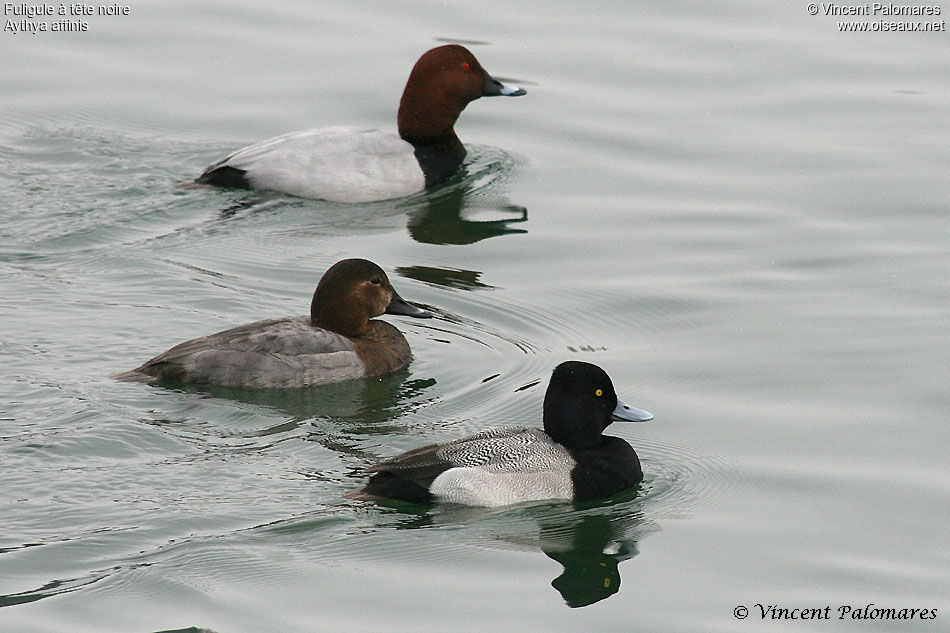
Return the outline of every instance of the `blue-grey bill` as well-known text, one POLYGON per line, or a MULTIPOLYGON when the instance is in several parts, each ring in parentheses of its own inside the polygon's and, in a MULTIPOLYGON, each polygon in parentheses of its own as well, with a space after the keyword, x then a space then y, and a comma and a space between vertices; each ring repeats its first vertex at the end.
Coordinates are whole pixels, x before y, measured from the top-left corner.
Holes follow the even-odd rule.
POLYGON ((618 399, 618 404, 612 414, 614 419, 638 422, 643 422, 651 420, 655 417, 649 412, 629 405, 618 399))

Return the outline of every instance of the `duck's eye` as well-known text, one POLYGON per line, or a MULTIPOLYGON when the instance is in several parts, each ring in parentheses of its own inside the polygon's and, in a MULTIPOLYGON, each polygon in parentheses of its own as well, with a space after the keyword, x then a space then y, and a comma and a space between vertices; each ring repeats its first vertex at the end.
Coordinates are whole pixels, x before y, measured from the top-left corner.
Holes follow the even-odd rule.
POLYGON ((380 285, 381 281, 379 277, 374 277, 369 281, 374 285, 380 285))
POLYGON ((602 389, 597 389, 595 390, 595 394, 597 397, 601 397, 603 394, 603 393, 602 389))
POLYGON ((465 71, 469 71, 470 69, 470 64, 467 62, 463 62, 461 66, 462 70, 465 71))

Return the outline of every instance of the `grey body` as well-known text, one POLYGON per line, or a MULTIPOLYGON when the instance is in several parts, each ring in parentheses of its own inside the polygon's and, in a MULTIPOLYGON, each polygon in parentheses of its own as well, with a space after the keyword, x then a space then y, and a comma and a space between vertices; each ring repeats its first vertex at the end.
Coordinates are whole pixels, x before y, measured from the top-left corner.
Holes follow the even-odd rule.
POLYGON ((352 341, 346 336, 311 325, 311 316, 298 316, 259 321, 181 343, 119 378, 147 381, 176 381, 232 387, 265 388, 276 387, 296 387, 340 381, 366 376, 366 370, 355 351, 352 341))

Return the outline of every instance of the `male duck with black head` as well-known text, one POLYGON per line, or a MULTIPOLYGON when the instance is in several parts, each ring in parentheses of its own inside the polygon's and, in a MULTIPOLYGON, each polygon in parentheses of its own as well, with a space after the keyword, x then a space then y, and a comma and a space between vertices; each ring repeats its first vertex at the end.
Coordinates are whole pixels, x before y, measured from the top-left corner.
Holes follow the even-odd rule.
POLYGON ((405 87, 398 110, 398 136, 377 130, 348 127, 331 127, 306 130, 262 141, 239 150, 208 167, 199 177, 182 186, 208 185, 277 191, 302 197, 349 203, 374 201, 408 196, 440 183, 454 174, 462 164, 466 151, 454 132, 454 124, 468 103, 483 96, 518 96, 526 94, 524 89, 502 83, 489 75, 470 51, 459 45, 446 45, 429 50, 415 64, 405 87))
POLYGON ((602 433, 613 420, 649 421, 653 415, 619 401, 609 376, 600 367, 585 362, 569 361, 556 366, 543 401, 543 430, 529 427, 503 427, 491 428, 472 436, 447 443, 431 445, 411 450, 367 469, 373 475, 365 487, 345 493, 345 498, 377 501, 392 499, 420 503, 444 502, 478 506, 498 506, 515 503, 548 500, 586 501, 605 498, 637 485, 644 478, 636 451, 623 439, 602 433))
POLYGON ((347 259, 334 264, 322 277, 313 296, 310 315, 259 321, 181 343, 132 370, 115 374, 113 378, 126 381, 183 383, 250 388, 295 388, 388 374, 408 366, 412 356, 407 340, 396 327, 373 318, 386 313, 427 319, 433 314, 404 301, 394 290, 386 274, 378 265, 363 259, 347 259))

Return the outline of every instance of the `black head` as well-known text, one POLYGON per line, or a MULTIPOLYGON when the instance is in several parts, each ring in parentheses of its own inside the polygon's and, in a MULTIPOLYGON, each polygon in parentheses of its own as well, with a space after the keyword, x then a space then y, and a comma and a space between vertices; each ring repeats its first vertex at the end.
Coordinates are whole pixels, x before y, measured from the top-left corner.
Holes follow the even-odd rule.
POLYGON ((615 418, 636 421, 652 420, 652 414, 629 406, 619 400, 609 377, 604 370, 594 364, 578 361, 567 361, 557 366, 553 372, 543 403, 543 418, 544 430, 556 441, 569 448, 591 448, 602 444, 604 430, 615 418))

